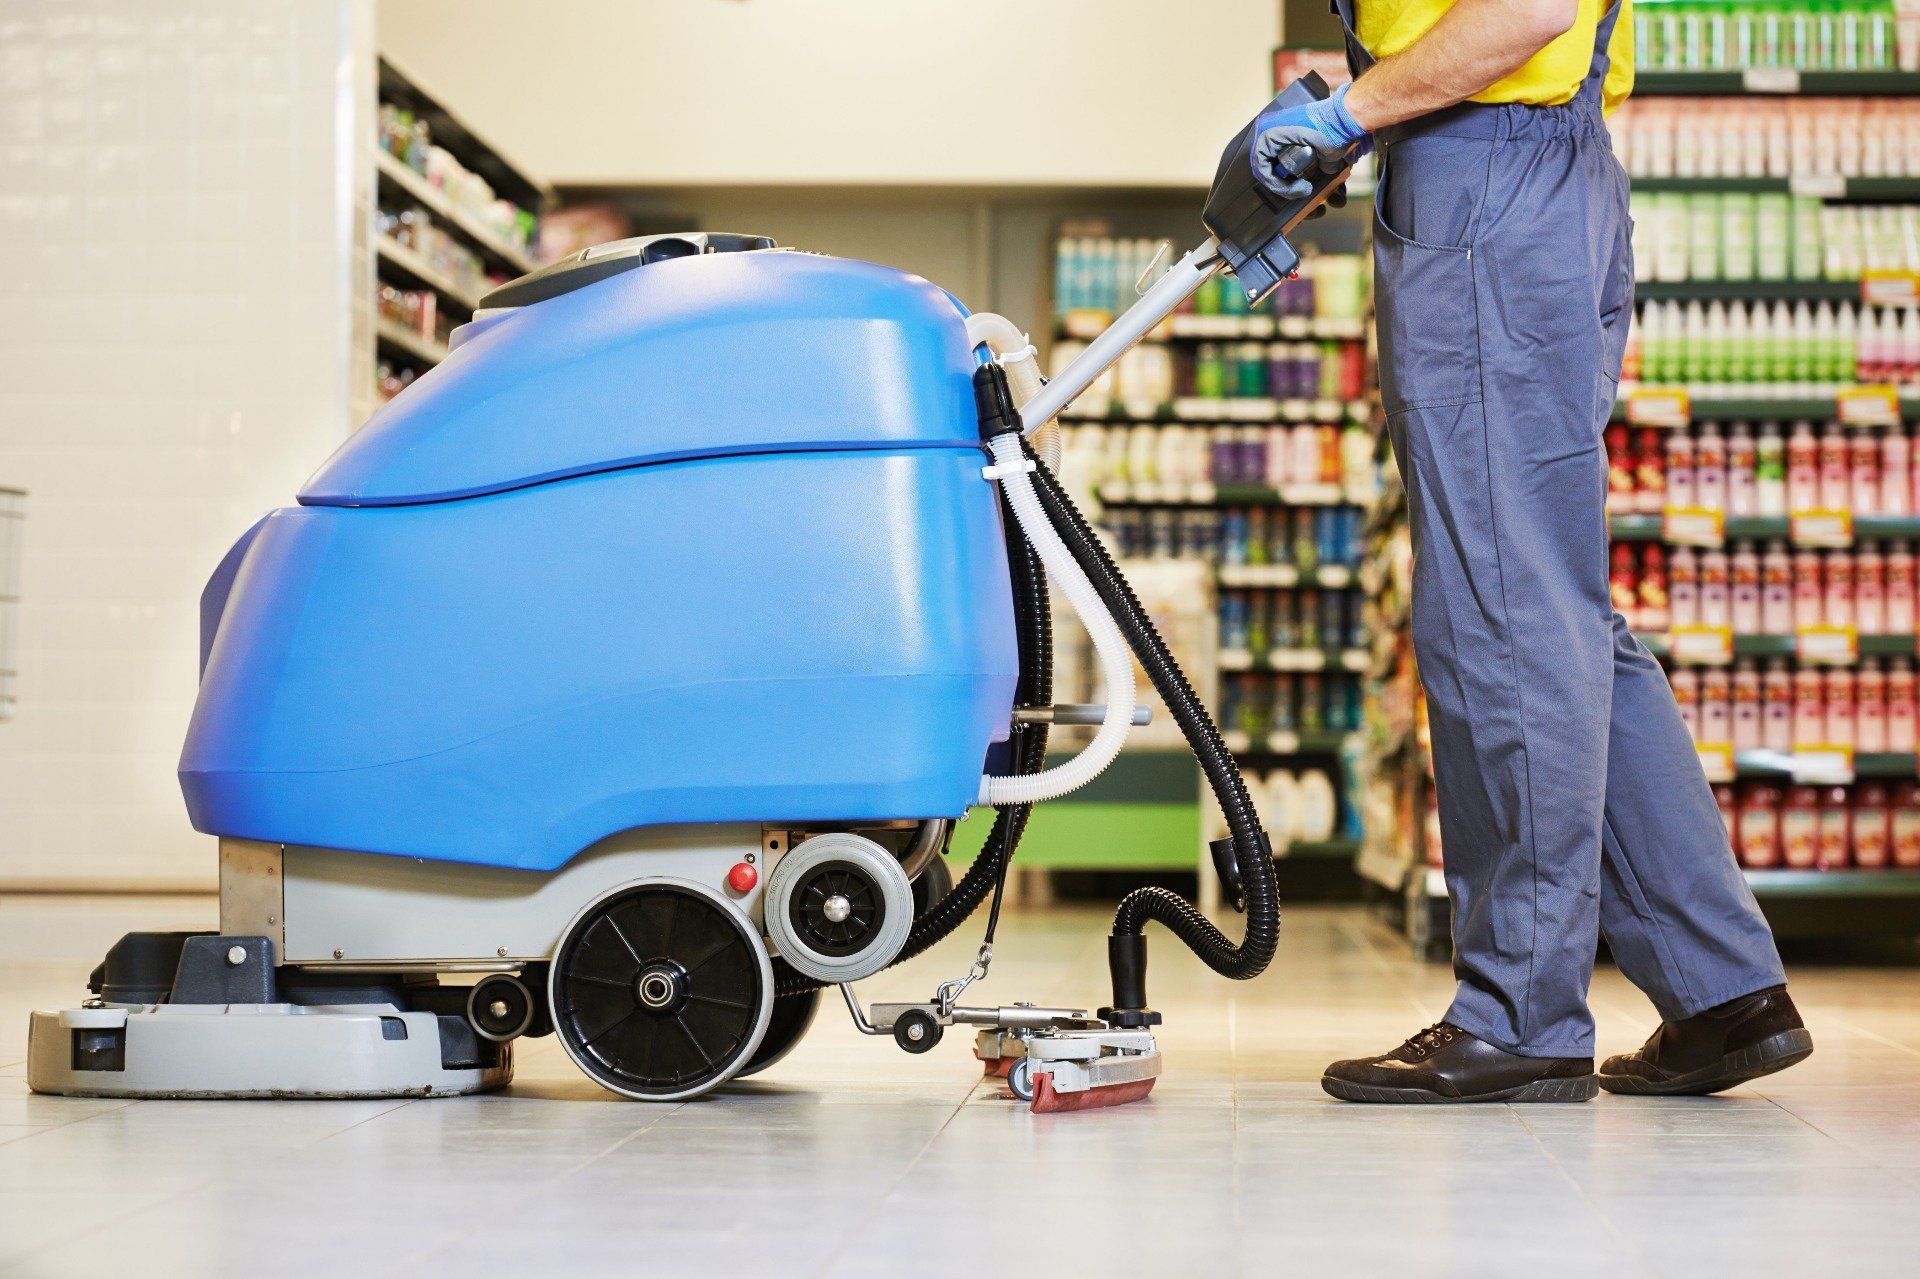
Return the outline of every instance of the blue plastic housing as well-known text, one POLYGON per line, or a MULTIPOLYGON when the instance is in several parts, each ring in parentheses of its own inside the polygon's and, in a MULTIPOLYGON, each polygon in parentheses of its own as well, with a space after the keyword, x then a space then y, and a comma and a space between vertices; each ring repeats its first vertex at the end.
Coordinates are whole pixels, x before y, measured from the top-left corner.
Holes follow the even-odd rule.
POLYGON ((986 750, 1007 734, 1017 663, 1004 543, 993 485, 981 478, 962 316, 951 299, 921 279, 867 264, 761 251, 659 262, 489 320, 335 455, 294 508, 276 511, 242 539, 207 588, 203 682, 179 771, 193 825, 216 835, 547 870, 604 836, 636 825, 725 821, 826 821, 959 816, 975 799, 986 750))

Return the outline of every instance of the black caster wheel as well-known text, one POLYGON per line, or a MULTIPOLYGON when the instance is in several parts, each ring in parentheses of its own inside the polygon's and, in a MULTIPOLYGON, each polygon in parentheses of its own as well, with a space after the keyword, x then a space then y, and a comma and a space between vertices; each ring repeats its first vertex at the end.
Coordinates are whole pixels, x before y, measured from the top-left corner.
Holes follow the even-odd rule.
POLYGON ((1010 1090, 1016 1098, 1023 1102, 1031 1102, 1034 1094, 1034 1087, 1031 1059, 1023 1057, 1011 1069, 1007 1077, 1010 1090))
POLYGON ((945 1030, 930 1013, 920 1009, 911 1009, 899 1016, 893 1025, 892 1034, 898 1046, 909 1053, 918 1054, 926 1053, 939 1043, 945 1030))
POLYGON ((817 988, 804 994, 782 996, 775 999, 771 1016, 760 1046, 735 1077, 743 1078, 757 1073, 773 1065, 786 1056, 798 1043, 815 1019, 823 991, 817 988))
POLYGON ((506 974, 493 974, 483 978, 471 988, 466 1004, 467 1020, 477 1034, 496 1043, 507 1042, 528 1032, 535 1019, 541 1002, 519 977, 506 974))
POLYGON ((952 891, 953 882, 951 869, 942 857, 935 857, 912 883, 913 906, 915 918, 923 916, 952 891))
POLYGON ((613 891, 586 908, 567 929, 551 963, 550 996, 556 1032, 568 1054, 585 1073, 612 1091, 647 1100, 676 1100, 702 1093, 733 1076, 758 1049, 773 1011, 773 981, 770 960, 756 930, 741 911, 711 889, 685 881, 656 879, 613 891))

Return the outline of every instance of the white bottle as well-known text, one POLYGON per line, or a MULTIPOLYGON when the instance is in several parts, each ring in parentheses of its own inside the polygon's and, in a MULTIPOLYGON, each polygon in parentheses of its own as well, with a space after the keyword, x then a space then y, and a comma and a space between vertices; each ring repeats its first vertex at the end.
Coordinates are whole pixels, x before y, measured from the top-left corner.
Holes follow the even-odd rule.
POLYGON ((1730 563, 1726 553, 1718 549, 1710 549, 1702 553, 1699 562, 1700 600, 1699 612, 1701 624, 1710 627, 1731 627, 1730 563))
POLYGON ((1881 438, 1881 463, 1880 472, 1881 490, 1879 506, 1884 513, 1894 516, 1904 516, 1910 513, 1911 482, 1910 469, 1910 441, 1903 428, 1894 427, 1881 438))

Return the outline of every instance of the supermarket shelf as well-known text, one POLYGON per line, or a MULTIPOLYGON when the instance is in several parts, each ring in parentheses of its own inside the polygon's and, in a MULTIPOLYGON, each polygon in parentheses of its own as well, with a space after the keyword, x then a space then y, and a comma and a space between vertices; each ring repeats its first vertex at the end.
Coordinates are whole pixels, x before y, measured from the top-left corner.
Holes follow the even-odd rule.
POLYGON ((427 121, 433 142, 451 151, 462 163, 485 178, 498 194, 538 214, 553 202, 553 190, 506 157, 491 141, 477 132, 473 126, 447 109, 435 96, 424 89, 388 51, 379 56, 378 87, 380 100, 405 106, 427 121))
POLYGON ((1358 840, 1332 839, 1322 841, 1295 840, 1287 845, 1284 852, 1278 854, 1275 860, 1353 860, 1361 848, 1358 840))
MULTIPOLYGON (((1920 773, 1920 759, 1912 753, 1859 753, 1852 758, 1855 778, 1914 780, 1920 773)), ((1735 754, 1735 775, 1742 778, 1788 778, 1795 775, 1793 754, 1773 751, 1744 751, 1735 754)))
POLYGON ((1891 897, 1920 898, 1920 871, 1905 869, 1879 870, 1747 870, 1745 875, 1756 896, 1835 897, 1891 897))
POLYGON ((1860 301, 1862 297, 1861 281, 1854 280, 1726 280, 1652 281, 1636 283, 1635 296, 1642 301, 1672 300, 1841 301, 1860 301))
MULTIPOLYGON (((1733 639, 1733 654, 1742 657, 1793 656, 1796 651, 1796 637, 1788 635, 1736 635, 1733 639)), ((1920 650, 1914 634, 1894 634, 1890 635, 1860 635, 1857 640, 1859 655, 1868 657, 1915 656, 1920 650)), ((1658 633, 1637 633, 1637 637, 1649 652, 1657 656, 1667 656, 1669 649, 1668 636, 1658 633)))
POLYGON ((1746 70, 1706 71, 1639 70, 1634 81, 1633 96, 1720 96, 1745 94, 1819 96, 1823 95, 1864 96, 1920 95, 1920 73, 1896 71, 1798 71, 1769 68, 1754 68, 1746 70))
MULTIPOLYGON (((1277 316, 1261 314, 1204 315, 1182 313, 1171 316, 1163 327, 1149 333, 1146 340, 1224 340, 1263 339, 1362 340, 1366 335, 1365 320, 1297 316, 1277 316)), ((1056 339, 1089 340, 1101 334, 1112 322, 1107 312, 1088 312, 1071 313, 1055 323, 1056 339)))
MULTIPOLYGON (((1821 421, 1834 419, 1837 401, 1834 396, 1765 398, 1691 396, 1689 411, 1692 421, 1790 421, 1802 419, 1821 421)), ((1920 399, 1903 396, 1900 400, 1901 420, 1909 423, 1920 421, 1920 399)), ((1626 421, 1626 402, 1622 400, 1615 403, 1612 421, 1626 421)))
POLYGON ((1258 762, 1307 755, 1323 755, 1338 754, 1359 737, 1359 733, 1338 731, 1300 732, 1281 731, 1268 734, 1256 740, 1245 732, 1228 731, 1222 734, 1224 743, 1235 757, 1258 762))
POLYGON ((1100 486, 1097 497, 1104 506, 1273 506, 1292 507, 1365 505, 1368 498, 1333 485, 1299 485, 1277 489, 1261 486, 1219 485, 1204 481, 1193 485, 1139 484, 1108 484, 1100 486))
POLYGON ((448 227, 490 257, 522 274, 532 272, 537 266, 529 255, 502 240, 470 214, 460 208, 408 166, 385 151, 375 151, 377 174, 425 207, 448 227))
POLYGON ((1220 565, 1215 572, 1219 586, 1230 588, 1287 588, 1299 586, 1339 589, 1356 585, 1356 572, 1347 566, 1330 565, 1304 570, 1290 564, 1275 564, 1220 565))
POLYGON ((1633 177, 1631 181, 1634 192, 1653 193, 1768 193, 1791 194, 1825 200, 1852 202, 1911 201, 1920 198, 1920 178, 1844 178, 1823 174, 1793 178, 1703 177, 1633 177))
POLYGON ((445 346, 427 339, 389 320, 379 319, 376 325, 376 336, 379 342, 400 351, 418 361, 433 365, 446 358, 448 350, 445 346))
POLYGON ((376 252, 381 261, 392 265, 414 281, 455 302, 469 311, 477 309, 480 297, 478 293, 462 288, 412 250, 389 236, 381 235, 376 238, 376 252))
POLYGON ((1061 417, 1064 421, 1145 423, 1158 422, 1243 425, 1282 422, 1372 422, 1374 414, 1370 400, 1306 399, 1259 397, 1183 397, 1170 404, 1133 404, 1096 401, 1077 402, 1062 410, 1061 417))
POLYGON ((1364 649, 1276 648, 1257 655, 1244 649, 1220 649, 1217 658, 1217 669, 1229 672, 1258 671, 1289 672, 1311 672, 1333 670, 1360 672, 1367 669, 1368 652, 1364 649))
MULTIPOLYGON (((1855 541, 1920 539, 1920 517, 1864 516, 1854 518, 1853 530, 1855 541)), ((1783 517, 1726 518, 1724 530, 1727 541, 1786 539, 1790 537, 1790 521, 1783 517)), ((1661 541, 1663 521, 1660 515, 1635 514, 1611 516, 1609 521, 1611 534, 1616 541, 1661 541)))

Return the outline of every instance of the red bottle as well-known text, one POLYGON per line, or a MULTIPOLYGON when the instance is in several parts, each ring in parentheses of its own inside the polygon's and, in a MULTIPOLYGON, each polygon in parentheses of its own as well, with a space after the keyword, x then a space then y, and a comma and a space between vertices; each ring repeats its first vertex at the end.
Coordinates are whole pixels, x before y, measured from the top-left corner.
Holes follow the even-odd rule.
POLYGON ((1890 828, 1890 860, 1894 866, 1903 869, 1920 869, 1920 783, 1902 782, 1893 789, 1890 828))
POLYGON ((1852 819, 1852 865, 1864 869, 1883 869, 1889 865, 1891 857, 1891 819, 1889 794, 1886 786, 1877 782, 1860 785, 1855 792, 1852 819))
POLYGON ((1610 595, 1613 608, 1621 614, 1631 628, 1640 629, 1638 596, 1639 574, 1633 547, 1629 544, 1617 542, 1612 549, 1610 561, 1610 595))
POLYGON ((1820 829, 1819 792, 1813 787, 1796 785, 1789 789, 1781 812, 1780 829, 1781 864, 1792 869, 1812 869, 1818 866, 1820 849, 1820 829))
MULTIPOLYGON (((1781 789, 1773 784, 1758 784, 1747 789, 1740 806, 1737 819, 1738 853, 1741 864, 1754 870, 1776 867, 1781 863, 1781 789)), ((1916 847, 1920 849, 1920 821, 1916 821, 1916 847)))
POLYGON ((1843 785, 1825 788, 1821 799, 1818 826, 1818 864, 1822 870, 1843 869, 1850 865, 1852 840, 1851 825, 1851 806, 1848 788, 1843 785))

